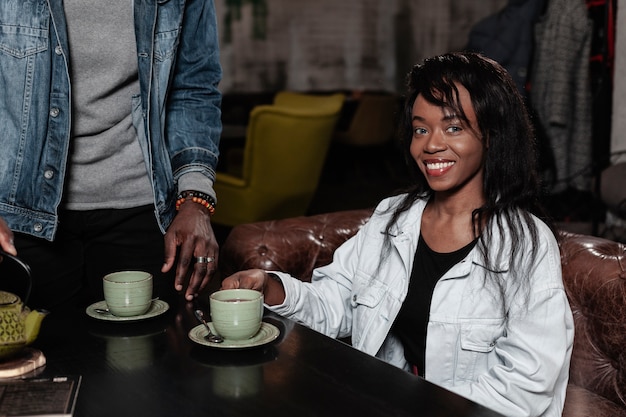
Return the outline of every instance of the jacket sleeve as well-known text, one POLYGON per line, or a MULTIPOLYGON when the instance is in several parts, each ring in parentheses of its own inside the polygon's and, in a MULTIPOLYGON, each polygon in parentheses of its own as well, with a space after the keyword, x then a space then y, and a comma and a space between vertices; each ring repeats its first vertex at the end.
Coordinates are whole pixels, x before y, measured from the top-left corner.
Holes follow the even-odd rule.
POLYGON ((281 280, 285 289, 286 297, 283 305, 268 307, 273 311, 305 325, 330 337, 336 338, 350 336, 352 329, 352 312, 350 304, 350 296, 352 289, 352 274, 351 270, 353 266, 349 260, 358 258, 355 253, 359 238, 357 234, 340 246, 335 252, 333 262, 326 266, 313 270, 313 282, 303 282, 284 273, 274 272, 281 280))
MULTIPOLYGON (((186 2, 175 65, 167 98, 166 124, 166 139, 175 177, 180 180, 183 175, 193 173, 187 176, 187 184, 197 182, 201 173, 208 181, 208 186, 212 187, 214 181, 219 152, 219 140, 221 132, 221 94, 218 88, 222 73, 219 57, 219 47, 216 14, 213 0, 190 0, 186 2)), ((204 186, 195 186, 201 191, 207 191, 205 182, 204 186)))
POLYGON ((385 211, 400 197, 392 197, 381 202, 368 222, 352 237, 335 250, 331 264, 314 269, 310 283, 302 281, 283 273, 276 272, 283 283, 286 295, 284 303, 280 305, 269 307, 272 311, 304 324, 311 328, 328 336, 338 338, 353 336, 355 314, 353 299, 358 274, 363 274, 364 262, 368 271, 376 269, 380 254, 380 245, 382 240, 381 225, 386 223, 385 211))

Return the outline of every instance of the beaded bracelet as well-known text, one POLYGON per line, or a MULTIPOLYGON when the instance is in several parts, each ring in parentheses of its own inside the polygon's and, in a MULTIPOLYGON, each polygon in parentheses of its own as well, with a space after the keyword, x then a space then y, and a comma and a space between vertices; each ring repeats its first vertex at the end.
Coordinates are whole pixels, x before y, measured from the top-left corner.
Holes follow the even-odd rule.
POLYGON ((194 202, 202 205, 208 209, 211 216, 215 213, 215 208, 216 204, 213 198, 209 195, 201 192, 195 191, 183 191, 178 195, 176 203, 176 210, 179 211, 180 207, 186 200, 190 200, 194 202))

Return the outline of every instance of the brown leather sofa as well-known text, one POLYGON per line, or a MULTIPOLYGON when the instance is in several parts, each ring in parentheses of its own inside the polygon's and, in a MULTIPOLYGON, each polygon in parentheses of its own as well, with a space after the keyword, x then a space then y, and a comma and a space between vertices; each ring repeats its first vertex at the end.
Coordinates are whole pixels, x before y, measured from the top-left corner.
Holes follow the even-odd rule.
MULTIPOLYGON (((597 237, 561 232, 561 254, 564 280, 575 321, 575 338, 570 370, 570 380, 563 417, 626 417, 626 245, 597 237)), ((353 210, 333 213, 240 225, 234 228, 222 246, 220 262, 221 273, 227 275, 240 269, 257 268, 286 271, 303 280, 309 280, 313 268, 331 262, 334 249, 354 234, 369 218, 372 210, 353 210)))

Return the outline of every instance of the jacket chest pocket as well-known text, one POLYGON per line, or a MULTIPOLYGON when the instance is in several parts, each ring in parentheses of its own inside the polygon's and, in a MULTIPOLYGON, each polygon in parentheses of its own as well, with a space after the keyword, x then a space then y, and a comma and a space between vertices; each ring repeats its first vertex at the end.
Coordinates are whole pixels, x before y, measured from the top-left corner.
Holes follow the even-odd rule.
POLYGON ((385 293, 385 288, 382 283, 375 280, 370 280, 357 276, 353 284, 353 285, 350 303, 352 308, 364 307, 367 308, 375 308, 381 301, 384 297, 385 293))
POLYGON ((489 366, 492 359, 493 352, 500 338, 505 335, 505 329, 503 321, 496 322, 498 323, 462 326, 460 334, 460 348, 458 352, 457 363, 455 369, 457 380, 464 380, 473 381, 476 375, 484 373, 489 366))
POLYGON ((0 54, 5 54, 17 58, 24 58, 37 53, 47 50, 49 42, 48 38, 50 18, 45 1, 13 0, 1 0, 9 3, 0 8, 0 54))
POLYGON ((370 351, 371 354, 376 354, 375 350, 364 349, 362 344, 365 337, 370 337, 371 342, 371 335, 380 335, 381 331, 381 327, 387 326, 389 322, 389 313, 387 292, 385 286, 381 283, 375 280, 368 281, 362 278, 358 278, 353 282, 353 286, 350 301, 350 305, 353 311, 353 316, 352 341, 354 346, 359 346, 359 349, 370 351))
POLYGON ((184 1, 178 0, 162 0, 157 3, 157 21, 155 38, 154 43, 154 56, 157 61, 165 61, 171 59, 175 53, 184 9, 184 1))

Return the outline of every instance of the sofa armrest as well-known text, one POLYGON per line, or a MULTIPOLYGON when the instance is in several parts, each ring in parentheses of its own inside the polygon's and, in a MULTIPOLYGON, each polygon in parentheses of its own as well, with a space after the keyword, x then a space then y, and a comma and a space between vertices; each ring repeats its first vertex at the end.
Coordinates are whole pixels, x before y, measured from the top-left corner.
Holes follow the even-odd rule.
MULTIPOLYGON (((612 404, 619 406, 622 411, 626 410, 626 357, 623 350, 626 345, 626 246, 620 243, 592 236, 561 232, 560 239, 561 260, 564 284, 574 317, 575 330, 574 343, 570 366, 570 386, 576 386, 607 400, 612 404)), ((568 394, 566 405, 573 401, 577 403, 593 404, 588 394, 584 400, 579 400, 576 394, 568 394)), ((589 414, 569 414, 574 416, 585 415, 594 416, 615 415, 619 414, 603 414, 594 412, 589 414)))

